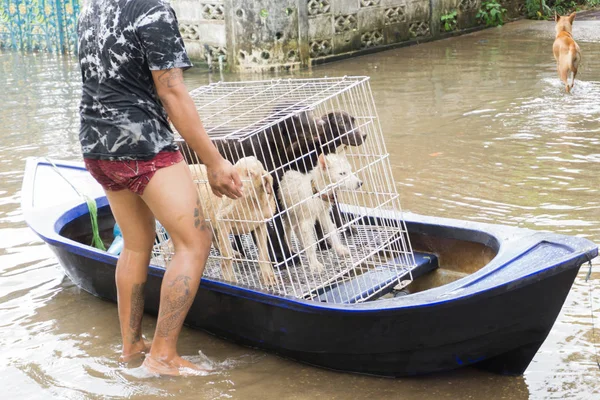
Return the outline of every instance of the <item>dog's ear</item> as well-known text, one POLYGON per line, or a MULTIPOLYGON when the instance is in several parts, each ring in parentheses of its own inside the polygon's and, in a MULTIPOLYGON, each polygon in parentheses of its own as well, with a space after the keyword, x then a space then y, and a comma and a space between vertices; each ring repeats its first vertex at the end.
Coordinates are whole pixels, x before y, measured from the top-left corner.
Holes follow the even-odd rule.
POLYGON ((323 116, 320 118, 316 118, 314 121, 315 125, 316 125, 318 130, 322 129, 326 124, 327 123, 323 116))
POLYGON ((336 113, 332 112, 329 112, 321 117, 322 120, 325 121, 329 121, 335 116, 334 114, 336 113))
POLYGON ((324 153, 320 154, 318 161, 319 166, 322 170, 326 170, 327 168, 327 164, 326 159, 324 153))
POLYGON ((322 122, 318 126, 323 129, 319 129, 319 133, 320 139, 323 143, 327 143, 332 141, 338 136, 337 131, 337 125, 335 119, 335 115, 334 111, 324 115, 320 119, 322 122))
POLYGON ((302 114, 304 113, 296 113, 292 116, 291 120, 293 127, 299 130, 302 125, 303 118, 305 118, 306 117, 302 114))
POLYGON ((264 187, 265 191, 268 195, 272 195, 273 194, 272 177, 268 174, 262 176, 262 183, 264 187))
POLYGON ((570 14, 568 18, 569 22, 572 24, 575 18, 576 14, 575 12, 574 12, 570 14))
POLYGON ((328 123, 331 127, 331 129, 337 128, 337 112, 333 111, 335 112, 330 112, 321 117, 321 119, 325 122, 323 123, 328 123))
MULTIPOLYGON (((242 167, 236 168, 238 171, 239 176, 240 174, 240 178, 245 179, 250 178, 251 181, 254 181, 256 174, 256 172, 247 164, 249 163, 244 163, 242 167)), ((242 160, 245 161, 247 160, 242 160)))
POLYGON ((555 22, 558 22, 560 18, 560 16, 555 10, 555 16, 554 14, 555 20, 555 22))

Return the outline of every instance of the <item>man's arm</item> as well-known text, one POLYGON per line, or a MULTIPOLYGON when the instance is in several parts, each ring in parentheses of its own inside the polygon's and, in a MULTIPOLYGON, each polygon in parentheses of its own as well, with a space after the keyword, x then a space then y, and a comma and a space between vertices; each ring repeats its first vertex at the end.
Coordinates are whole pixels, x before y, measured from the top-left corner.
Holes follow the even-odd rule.
POLYGON ((191 148, 196 152, 207 167, 209 182, 214 193, 218 196, 225 195, 231 198, 240 198, 242 186, 241 181, 236 171, 231 164, 222 157, 208 136, 202 124, 194 104, 184 84, 183 71, 178 68, 163 70, 151 70, 157 93, 172 123, 191 148))

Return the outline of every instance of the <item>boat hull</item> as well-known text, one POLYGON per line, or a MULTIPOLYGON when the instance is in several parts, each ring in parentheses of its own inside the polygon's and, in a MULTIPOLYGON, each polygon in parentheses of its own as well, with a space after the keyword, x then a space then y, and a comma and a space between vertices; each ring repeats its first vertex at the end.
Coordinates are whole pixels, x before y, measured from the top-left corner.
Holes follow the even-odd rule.
MULTIPOLYGON (((522 281, 518 285, 508 284, 482 294, 436 306, 383 310, 350 311, 335 309, 305 307, 271 299, 267 300, 212 281, 203 281, 186 320, 186 324, 240 344, 272 351, 284 357, 329 369, 375 375, 395 377, 426 374, 475 364, 498 373, 514 375, 522 374, 550 331, 581 265, 576 259, 568 265, 564 265, 559 273, 547 272, 522 281)), ((61 247, 51 246, 70 279, 87 292, 111 301, 116 301, 116 290, 114 278, 115 265, 77 255, 61 247)), ((149 275, 146 287, 146 312, 157 315, 162 274, 156 270, 149 275)))
MULTIPOLYGON (((374 212, 346 208, 344 212, 363 215, 361 223, 369 225, 389 224, 402 218, 410 235, 421 239, 425 243, 436 238, 459 247, 453 262, 462 263, 464 251, 460 244, 475 244, 493 255, 467 275, 452 282, 405 296, 351 304, 332 304, 283 296, 204 277, 185 324, 244 345, 264 349, 295 360, 335 370, 393 377, 425 374, 474 365, 499 373, 517 375, 523 373, 552 328, 581 265, 599 255, 597 246, 586 239, 511 227, 393 212, 374 212)), ((37 158, 27 161, 22 194, 22 206, 27 223, 53 250, 69 278, 84 291, 111 301, 116 301, 115 272, 117 257, 74 240, 90 230, 88 209, 76 190, 64 181, 64 176, 97 200, 100 225, 112 229, 109 207, 101 189, 80 164, 65 162, 51 163, 37 158)), ((151 314, 157 314, 164 268, 150 264, 145 293, 145 310, 151 314)))

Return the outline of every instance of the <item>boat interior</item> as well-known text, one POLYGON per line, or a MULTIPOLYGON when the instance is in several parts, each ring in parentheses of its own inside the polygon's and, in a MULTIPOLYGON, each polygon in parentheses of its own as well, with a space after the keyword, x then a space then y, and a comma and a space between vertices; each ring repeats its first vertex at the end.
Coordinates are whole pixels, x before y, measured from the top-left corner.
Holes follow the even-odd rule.
MULTIPOLYGON (((447 284, 474 273, 489 263, 496 255, 498 251, 497 241, 491 236, 479 231, 475 232, 464 230, 457 232, 451 229, 434 225, 425 225, 407 221, 407 229, 418 266, 413 271, 413 281, 405 287, 387 291, 380 296, 372 299, 403 296, 420 292, 447 284)), ((61 228, 59 234, 64 237, 88 246, 92 240, 91 225, 89 215, 84 214, 67 223, 61 228)), ((115 221, 108 206, 98 208, 98 224, 101 238, 108 249, 113 240, 113 229, 115 221)), ((375 274, 373 279, 379 279, 375 274)))

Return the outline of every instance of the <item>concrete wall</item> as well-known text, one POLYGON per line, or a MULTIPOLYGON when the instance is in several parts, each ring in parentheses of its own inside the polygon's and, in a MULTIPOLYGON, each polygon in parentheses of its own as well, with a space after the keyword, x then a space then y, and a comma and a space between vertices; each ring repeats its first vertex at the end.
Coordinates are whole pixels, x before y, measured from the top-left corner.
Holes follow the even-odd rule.
MULTIPOLYGON (((458 12, 458 31, 477 26, 476 15, 482 0, 172 0, 172 4, 178 15, 181 30, 189 52, 193 58, 200 58, 215 65, 221 60, 231 71, 244 72, 290 70, 316 63, 393 46, 404 42, 432 40, 442 34, 440 20, 441 16, 454 10, 458 12)), ((512 18, 522 12, 525 0, 502 0, 504 4, 512 18)))
POLYGON ((224 1, 220 0, 201 1, 199 0, 172 0, 171 4, 176 12, 178 18, 180 30, 190 56, 195 59, 200 59, 209 60, 217 64, 220 55, 226 63, 227 51, 227 39, 225 21, 225 6, 224 1))

